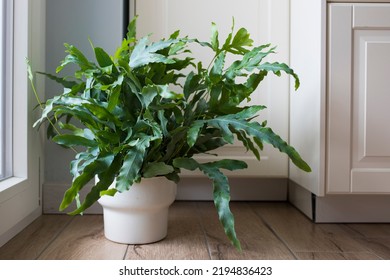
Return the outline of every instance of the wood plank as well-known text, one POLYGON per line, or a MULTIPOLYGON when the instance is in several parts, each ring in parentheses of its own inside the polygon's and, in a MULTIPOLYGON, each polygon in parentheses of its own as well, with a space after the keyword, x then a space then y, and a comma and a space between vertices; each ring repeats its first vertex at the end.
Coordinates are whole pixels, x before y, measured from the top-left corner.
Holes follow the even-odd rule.
POLYGON ((390 224, 314 224, 295 208, 286 203, 257 203, 232 202, 231 207, 236 219, 236 230, 243 247, 243 253, 237 252, 227 239, 219 222, 212 202, 175 202, 170 212, 168 237, 160 242, 141 246, 129 246, 108 241, 103 235, 103 223, 102 216, 91 215, 72 217, 65 215, 44 215, 35 221, 12 240, 0 248, 0 259, 124 259, 188 259, 290 259, 294 258, 309 260, 315 259, 350 260, 390 259, 390 224))
POLYGON ((102 215, 85 215, 75 217, 69 225, 51 244, 42 254, 38 259, 69 260, 102 259, 109 260, 114 259, 118 260, 123 259, 128 245, 115 243, 106 239, 104 236, 103 227, 103 219, 102 215))
POLYGON ((207 249, 207 247, 197 212, 196 203, 192 202, 175 202, 170 208, 169 213, 168 236, 163 240, 152 244, 129 246, 125 259, 141 260, 168 259, 182 259, 186 260, 195 259, 210 259, 207 249))
POLYGON ((0 248, 0 259, 5 260, 5 259, 12 260, 35 260, 44 250, 71 221, 72 217, 65 215, 43 215, 37 219, 7 243, 0 248))
POLYGON ((366 252, 367 253, 371 251, 358 239, 357 239, 353 231, 348 227, 344 224, 316 224, 316 228, 317 227, 322 230, 322 231, 327 237, 327 238, 337 246, 341 252, 346 253, 362 253, 366 252))
POLYGON ((359 241, 366 246, 369 250, 370 251, 381 258, 385 260, 390 260, 390 238, 360 238, 359 241))
POLYGON ((198 202, 203 225, 207 238, 212 259, 219 259, 223 260, 236 259, 294 259, 293 255, 288 249, 267 227, 256 215, 247 203, 238 203, 240 202, 231 203, 231 210, 235 217, 235 226, 237 235, 241 243, 242 248, 242 252, 238 252, 229 242, 218 219, 217 213, 212 202, 198 202))
POLYGON ((266 203, 261 204, 253 204, 252 207, 287 245, 293 252, 332 252, 336 253, 351 252, 368 252, 369 250, 363 245, 350 236, 350 232, 340 225, 334 224, 316 224, 311 221, 295 208, 289 204, 281 203, 266 203))
POLYGON ((348 227, 355 231, 358 235, 368 238, 375 238, 390 237, 390 224, 348 224, 348 227))
POLYGON ((298 252, 296 254, 300 260, 378 260, 382 259, 380 258, 376 255, 372 253, 363 252, 353 253, 345 253, 323 252, 298 252))

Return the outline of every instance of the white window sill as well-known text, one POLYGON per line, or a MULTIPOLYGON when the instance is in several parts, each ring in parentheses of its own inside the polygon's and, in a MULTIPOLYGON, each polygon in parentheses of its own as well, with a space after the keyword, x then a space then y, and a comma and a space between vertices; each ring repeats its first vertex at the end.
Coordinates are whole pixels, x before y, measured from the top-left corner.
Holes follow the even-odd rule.
POLYGON ((17 187, 24 185, 23 183, 28 179, 24 178, 16 177, 11 177, 0 181, 0 194, 1 192, 0 200, 0 204, 5 201, 17 194, 25 188, 23 188, 17 187))

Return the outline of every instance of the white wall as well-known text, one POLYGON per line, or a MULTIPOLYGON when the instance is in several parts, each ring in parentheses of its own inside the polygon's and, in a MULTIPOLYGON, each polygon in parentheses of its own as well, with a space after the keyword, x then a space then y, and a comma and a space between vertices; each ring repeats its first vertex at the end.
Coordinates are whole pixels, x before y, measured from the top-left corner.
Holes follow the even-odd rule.
MULTIPOLYGON (((95 46, 99 46, 105 48, 109 53, 113 53, 122 40, 123 4, 123 0, 47 0, 46 50, 46 71, 49 73, 54 73, 56 68, 65 55, 63 43, 68 43, 74 45, 78 48, 86 53, 88 58, 93 58, 93 53, 87 37, 91 39, 95 46)), ((45 173, 44 184, 47 185, 65 184, 71 182, 71 177, 69 171, 69 163, 73 159, 74 153, 57 146, 49 141, 47 141, 45 147, 45 173)), ((46 81, 46 97, 49 98, 57 94, 61 91, 60 87, 51 81, 46 81)))

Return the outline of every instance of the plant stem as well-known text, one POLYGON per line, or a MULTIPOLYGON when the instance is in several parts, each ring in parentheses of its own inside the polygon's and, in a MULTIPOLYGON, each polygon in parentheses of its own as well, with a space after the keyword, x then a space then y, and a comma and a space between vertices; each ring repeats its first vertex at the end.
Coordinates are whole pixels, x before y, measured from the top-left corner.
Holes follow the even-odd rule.
MULTIPOLYGON (((43 112, 44 108, 42 101, 41 101, 34 84, 33 81, 32 73, 30 63, 28 59, 26 59, 26 60, 28 67, 29 79, 31 86, 32 90, 37 101, 41 110, 42 110, 43 112)), ((48 120, 50 124, 58 135, 62 135, 62 134, 48 117, 47 116, 47 120, 48 120)), ((77 154, 78 154, 78 151, 73 147, 71 147, 72 150, 77 154)))

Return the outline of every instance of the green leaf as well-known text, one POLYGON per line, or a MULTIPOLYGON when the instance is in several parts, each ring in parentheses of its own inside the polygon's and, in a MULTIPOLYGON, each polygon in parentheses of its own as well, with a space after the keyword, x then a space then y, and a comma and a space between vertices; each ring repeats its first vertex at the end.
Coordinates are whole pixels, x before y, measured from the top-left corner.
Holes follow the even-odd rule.
POLYGON ((192 171, 197 170, 195 169, 199 168, 199 163, 192 158, 175 158, 173 161, 173 165, 178 168, 183 168, 192 171))
POLYGON ((168 99, 176 100, 183 99, 184 95, 180 93, 176 93, 170 90, 168 85, 155 85, 157 92, 161 97, 168 99))
POLYGON ((231 211, 229 206, 230 198, 230 192, 229 183, 227 177, 223 173, 218 170, 214 169, 202 168, 202 170, 209 178, 213 180, 213 186, 214 190, 213 192, 214 202, 218 215, 220 221, 224 229, 226 235, 235 247, 241 252, 241 246, 236 234, 234 226, 234 217, 231 211))
POLYGON ((113 189, 104 190, 100 191, 100 197, 105 196, 103 195, 114 196, 118 191, 116 189, 112 188, 113 189))
POLYGON ((178 144, 184 140, 182 139, 185 139, 187 132, 187 127, 178 127, 178 128, 172 131, 171 134, 171 138, 167 144, 166 147, 166 151, 165 155, 162 160, 163 161, 167 161, 172 158, 174 158, 176 151, 177 153, 177 149, 180 145, 178 144))
POLYGON ((70 81, 65 77, 59 77, 55 75, 42 72, 35 72, 42 75, 43 75, 56 82, 57 83, 61 84, 65 88, 69 88, 69 89, 79 84, 74 81, 70 81))
POLYGON ((235 247, 239 250, 241 250, 240 242, 237 238, 236 232, 234 226, 234 218, 229 206, 230 198, 230 188, 228 179, 219 169, 221 168, 230 170, 234 170, 246 168, 248 166, 245 162, 237 160, 228 160, 228 159, 212 162, 201 164, 192 158, 177 158, 173 161, 173 165, 178 168, 184 168, 193 171, 198 168, 213 181, 213 193, 214 203, 218 213, 218 217, 222 225, 226 235, 235 247))
POLYGON ((91 206, 100 198, 102 193, 106 192, 107 193, 113 194, 113 191, 106 191, 111 185, 114 181, 117 173, 121 165, 121 159, 122 161, 121 155, 116 155, 109 167, 103 172, 99 174, 99 181, 90 191, 85 198, 82 204, 75 210, 68 214, 72 215, 76 215, 83 212, 91 206))
POLYGON ((107 110, 111 113, 113 113, 114 110, 117 105, 118 105, 120 96, 121 94, 121 86, 116 86, 112 91, 112 92, 109 97, 109 102, 107 108, 107 110))
POLYGON ((86 166, 96 160, 97 156, 96 154, 85 152, 81 152, 76 155, 74 160, 71 161, 70 168, 70 172, 73 177, 74 178, 78 177, 85 167, 86 166))
POLYGON ((53 138, 53 141, 60 145, 68 147, 80 146, 89 147, 95 147, 98 145, 96 141, 88 139, 87 138, 75 135, 64 134, 62 135, 58 135, 53 138))
POLYGON ((176 40, 169 40, 165 41, 163 40, 153 43, 149 46, 147 45, 148 37, 143 37, 134 48, 134 49, 130 57, 130 62, 129 64, 131 68, 138 68, 145 65, 152 63, 158 63, 171 64, 176 62, 172 59, 164 55, 157 53, 157 52, 166 48, 170 46, 174 43, 179 42, 176 40))
POLYGON ((268 62, 263 64, 258 67, 259 70, 273 71, 274 74, 278 76, 282 75, 281 74, 281 71, 285 71, 284 72, 291 75, 295 80, 295 90, 297 90, 299 88, 300 84, 299 78, 297 74, 287 65, 284 63, 277 63, 279 62, 269 63, 268 62))
POLYGON ((200 132, 202 127, 204 126, 204 122, 200 121, 197 121, 192 124, 192 126, 188 129, 187 134, 187 143, 189 147, 190 148, 194 146, 196 142, 199 137, 200 132))
POLYGON ((79 128, 74 125, 70 123, 66 123, 58 122, 59 127, 64 130, 68 130, 72 132, 73 135, 84 136, 84 130, 80 128, 79 128))
POLYGON ((241 169, 245 169, 248 167, 246 163, 242 161, 238 160, 224 159, 216 161, 207 163, 201 165, 201 168, 204 168, 204 166, 220 169, 224 169, 232 171, 241 169))
POLYGON ((234 140, 234 136, 229 127, 230 126, 230 122, 229 118, 225 118, 221 117, 222 118, 217 118, 206 121, 209 125, 219 128, 221 132, 223 139, 230 144, 233 144, 234 140))
POLYGON ((158 93, 158 86, 152 85, 148 85, 142 89, 141 95, 142 99, 141 101, 144 108, 148 108, 150 104, 157 95, 158 93))
POLYGON ((120 120, 111 113, 105 108, 103 104, 100 104, 96 102, 97 103, 85 104, 84 103, 84 107, 90 111, 92 115, 101 121, 106 122, 111 122, 119 127, 121 124, 120 120))
POLYGON ((129 58, 130 43, 131 43, 135 42, 135 38, 134 38, 130 40, 126 39, 123 39, 121 44, 116 50, 114 56, 114 60, 117 61, 118 66, 120 66, 124 71, 128 72, 130 71, 129 68, 128 64, 129 58))
POLYGON ((232 42, 231 45, 230 51, 236 51, 241 54, 248 52, 249 51, 245 48, 243 47, 251 47, 253 43, 253 41, 250 37, 250 35, 246 29, 244 28, 240 28, 234 37, 232 42))
POLYGON ((224 160, 203 164, 199 164, 199 169, 213 181, 213 196, 214 202, 218 215, 220 221, 224 229, 226 235, 235 247, 241 252, 241 246, 239 241, 236 235, 234 223, 234 217, 231 211, 229 206, 230 200, 230 188, 228 178, 218 169, 222 168, 232 170, 246 168, 247 166, 244 162, 240 161, 232 160, 224 160))
POLYGON ((187 155, 190 156, 201 153, 207 153, 223 146, 227 144, 227 142, 226 142, 218 136, 212 135, 214 134, 210 134, 206 133, 208 134, 202 135, 200 136, 197 141, 194 147, 189 151, 187 155))
POLYGON ((168 123, 168 119, 165 117, 164 110, 158 110, 158 113, 157 113, 159 121, 160 121, 160 126, 163 133, 164 137, 168 137, 169 135, 168 128, 167 130, 168 123))
POLYGON ((112 72, 114 73, 118 73, 118 71, 114 64, 114 63, 111 58, 105 51, 105 50, 99 47, 95 47, 97 48, 94 48, 95 56, 100 67, 104 68, 111 67, 112 67, 112 72))
POLYGON ((222 132, 224 139, 231 139, 233 135, 229 128, 231 126, 237 131, 244 131, 249 136, 254 137, 254 139, 260 142, 265 142, 270 144, 284 153, 287 154, 294 164, 299 168, 307 172, 311 172, 311 169, 307 163, 303 160, 299 154, 293 147, 289 145, 278 135, 273 132, 271 128, 261 126, 258 122, 249 122, 245 119, 242 118, 250 115, 252 109, 257 109, 255 108, 249 108, 249 109, 239 113, 235 115, 231 115, 221 116, 211 120, 206 121, 209 125, 220 128, 222 132))
POLYGON ((177 39, 180 34, 180 30, 177 30, 175 31, 171 34, 169 38, 172 39, 177 39))
POLYGON ((260 105, 252 105, 254 106, 249 106, 244 108, 239 112, 235 114, 234 113, 234 118, 243 119, 251 119, 255 117, 258 112, 265 109, 267 107, 260 105))
POLYGON ((222 74, 225 61, 225 56, 226 56, 225 52, 221 52, 217 57, 212 68, 210 72, 210 78, 212 82, 216 84, 217 83, 222 79, 222 74))
POLYGON ((99 120, 95 117, 87 110, 84 108, 80 106, 71 107, 65 106, 57 106, 55 110, 55 118, 57 119, 62 115, 70 116, 74 117, 84 124, 84 125, 94 127, 98 127, 98 124, 99 120))
POLYGON ((28 77, 29 81, 33 84, 33 75, 32 71, 31 64, 30 60, 27 58, 24 60, 26 61, 27 69, 28 77))
POLYGON ((184 95, 186 100, 191 96, 191 94, 197 91, 204 90, 206 86, 201 83, 203 77, 201 76, 203 75, 195 74, 191 71, 187 76, 187 78, 186 78, 183 90, 184 95))
POLYGON ((86 165, 82 172, 78 177, 74 178, 72 185, 65 193, 59 209, 62 211, 67 208, 76 197, 81 189, 90 181, 94 178, 95 175, 106 171, 109 167, 114 159, 114 155, 110 153, 107 154, 99 155, 96 159, 87 165, 86 165))
POLYGON ((264 58, 270 54, 274 53, 274 48, 271 48, 266 51, 263 50, 270 47, 270 44, 262 45, 254 48, 243 55, 242 59, 234 61, 226 71, 225 77, 234 82, 234 78, 238 76, 246 76, 248 72, 251 72, 256 69, 260 69, 259 67, 261 62, 264 58))
POLYGON ((212 48, 216 53, 219 49, 219 47, 218 32, 217 27, 215 23, 213 22, 212 21, 211 32, 211 44, 212 48))
POLYGON ((258 161, 259 159, 260 161, 260 154, 258 150, 253 143, 251 139, 247 137, 245 132, 243 131, 238 131, 233 129, 235 128, 231 128, 234 134, 235 133, 237 135, 237 139, 242 142, 246 148, 248 152, 249 150, 254 154, 258 161))
POLYGON ((116 132, 102 130, 100 131, 95 132, 97 139, 103 144, 100 144, 101 146, 106 145, 110 147, 112 146, 110 145, 115 145, 119 144, 120 140, 120 134, 119 136, 116 132))
POLYGON ((135 16, 130 22, 127 29, 128 30, 127 34, 127 38, 128 40, 135 39, 136 37, 136 23, 138 16, 135 16))
POLYGON ((128 190, 134 182, 141 177, 140 171, 142 166, 145 155, 146 150, 150 144, 150 138, 145 136, 143 139, 139 139, 138 144, 130 148, 124 157, 123 164, 119 172, 116 183, 116 189, 121 192, 128 190))
POLYGON ((229 49, 230 44, 231 46, 231 42, 234 30, 235 25, 234 16, 232 19, 232 24, 231 31, 228 35, 222 48, 222 50, 228 51, 229 49))
POLYGON ((63 109, 67 111, 67 112, 71 114, 75 111, 79 109, 76 105, 81 105, 85 103, 89 103, 90 102, 86 100, 78 97, 71 97, 67 95, 58 95, 51 99, 47 100, 43 110, 40 118, 34 123, 34 127, 40 124, 45 120, 48 119, 48 115, 52 112, 57 112, 63 109), (62 106, 66 106, 66 109, 63 107, 62 106), (76 108, 71 108, 74 107, 76 108))
POLYGON ((106 67, 114 64, 110 57, 103 49, 99 47, 95 47, 97 48, 94 48, 95 55, 98 63, 100 67, 106 67))
POLYGON ((71 63, 77 64, 81 69, 82 71, 86 71, 89 69, 93 69, 96 67, 92 64, 91 64, 81 51, 74 46, 68 44, 64 44, 66 48, 66 52, 68 52, 69 53, 62 62, 60 66, 56 68, 56 73, 60 72, 67 65, 71 63))
POLYGON ((146 178, 150 178, 162 175, 165 175, 174 172, 174 168, 172 166, 168 165, 163 162, 155 162, 147 164, 143 171, 143 177, 146 178))

